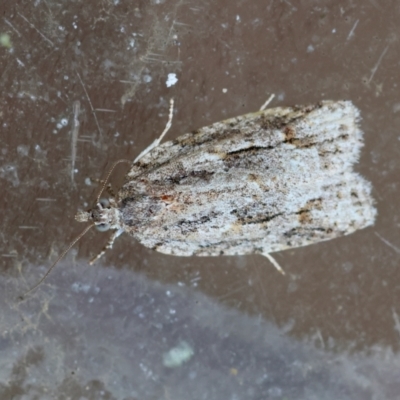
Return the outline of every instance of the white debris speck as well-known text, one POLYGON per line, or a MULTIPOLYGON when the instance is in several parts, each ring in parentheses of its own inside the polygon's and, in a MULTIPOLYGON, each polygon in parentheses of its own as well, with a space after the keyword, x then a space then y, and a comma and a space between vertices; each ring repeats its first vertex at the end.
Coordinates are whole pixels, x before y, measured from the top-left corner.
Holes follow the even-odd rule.
POLYGON ((175 73, 169 73, 168 76, 166 83, 166 86, 169 87, 170 87, 176 84, 178 81, 177 77, 175 73))
POLYGON ((194 352, 191 346, 186 342, 182 341, 175 347, 171 349, 163 355, 163 366, 170 368, 175 368, 180 366, 189 360, 193 356, 194 352))

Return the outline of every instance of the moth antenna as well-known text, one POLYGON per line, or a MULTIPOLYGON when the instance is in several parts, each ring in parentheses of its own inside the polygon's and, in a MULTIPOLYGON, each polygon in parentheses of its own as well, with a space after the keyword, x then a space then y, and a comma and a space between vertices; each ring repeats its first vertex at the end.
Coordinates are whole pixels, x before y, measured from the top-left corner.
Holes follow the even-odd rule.
POLYGON ((164 129, 159 138, 158 138, 144 150, 137 156, 133 162, 134 163, 135 163, 159 145, 161 141, 166 134, 169 130, 171 128, 172 124, 174 105, 174 100, 172 97, 170 100, 170 104, 168 120, 166 125, 164 129))
POLYGON ((103 192, 113 171, 118 164, 121 163, 131 163, 131 161, 126 159, 119 159, 121 160, 117 160, 112 166, 106 176, 106 178, 96 199, 96 204, 98 203, 103 192))
POLYGON ((22 296, 20 297, 24 298, 25 297, 33 291, 45 280, 52 270, 58 263, 60 261, 61 261, 68 252, 94 225, 95 224, 91 224, 85 228, 70 244, 50 267, 45 274, 39 281, 39 282, 30 289, 22 296))

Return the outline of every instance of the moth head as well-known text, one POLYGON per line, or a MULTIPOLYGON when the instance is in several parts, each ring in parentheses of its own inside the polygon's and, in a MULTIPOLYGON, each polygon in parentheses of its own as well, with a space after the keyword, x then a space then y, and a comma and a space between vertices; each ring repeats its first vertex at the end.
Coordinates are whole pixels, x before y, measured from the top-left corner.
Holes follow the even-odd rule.
POLYGON ((91 209, 87 211, 80 211, 76 214, 75 219, 79 222, 86 222, 88 221, 94 223, 94 224, 98 230, 103 232, 112 229, 117 229, 120 227, 119 218, 119 211, 114 200, 112 199, 100 199, 95 206, 91 209))

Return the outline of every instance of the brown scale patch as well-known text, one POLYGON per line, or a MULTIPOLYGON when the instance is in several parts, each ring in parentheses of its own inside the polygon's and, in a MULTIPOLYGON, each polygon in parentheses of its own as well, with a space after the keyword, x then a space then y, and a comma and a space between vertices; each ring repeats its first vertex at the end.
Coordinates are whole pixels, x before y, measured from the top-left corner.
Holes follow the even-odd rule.
POLYGON ((190 146, 190 147, 199 145, 217 140, 221 136, 221 132, 218 131, 213 133, 206 133, 201 130, 195 130, 188 134, 183 135, 179 137, 172 141, 173 145, 179 145, 183 147, 190 146))
POLYGON ((298 219, 300 224, 304 225, 305 224, 309 224, 312 222, 312 218, 310 214, 310 210, 301 210, 298 214, 298 219))
POLYGON ((292 142, 295 138, 296 132, 295 128, 291 126, 286 126, 284 130, 285 138, 285 142, 287 142, 292 143, 292 142))
POLYGON ((303 114, 307 114, 313 111, 322 107, 323 107, 324 103, 320 102, 316 104, 306 105, 308 106, 300 105, 296 105, 292 107, 293 111, 296 112, 302 112, 303 114))
POLYGON ((267 130, 280 130, 285 126, 286 126, 288 122, 286 118, 282 117, 277 117, 273 118, 272 119, 270 115, 261 115, 260 117, 259 124, 262 129, 267 130))
POLYGON ((307 202, 306 207, 312 208, 318 210, 322 210, 322 199, 320 198, 316 199, 313 199, 307 202))
POLYGON ((161 198, 161 200, 167 203, 171 203, 173 201, 174 197, 175 196, 169 195, 162 195, 161 198))
POLYGON ((257 175, 250 173, 252 174, 248 174, 248 179, 250 182, 257 181, 258 179, 257 175))
POLYGON ((261 128, 268 130, 269 129, 276 129, 280 130, 299 119, 303 119, 305 115, 323 106, 323 103, 318 103, 320 104, 305 106, 296 106, 292 107, 290 111, 288 116, 277 116, 273 117, 269 114, 265 115, 261 115, 260 121, 259 121, 261 128), (298 113, 300 115, 292 115, 298 113))
POLYGON ((305 138, 299 139, 293 138, 290 140, 286 142, 292 144, 298 148, 309 148, 314 146, 315 144, 315 139, 311 138, 305 138))
POLYGON ((263 181, 261 176, 251 173, 249 173, 247 179, 248 177, 248 181, 251 182, 257 183, 260 187, 263 187, 263 181))
POLYGON ((306 203, 304 207, 297 212, 298 216, 299 223, 303 225, 312 223, 312 219, 311 212, 313 209, 320 210, 322 209, 322 200, 320 199, 312 199, 306 203))

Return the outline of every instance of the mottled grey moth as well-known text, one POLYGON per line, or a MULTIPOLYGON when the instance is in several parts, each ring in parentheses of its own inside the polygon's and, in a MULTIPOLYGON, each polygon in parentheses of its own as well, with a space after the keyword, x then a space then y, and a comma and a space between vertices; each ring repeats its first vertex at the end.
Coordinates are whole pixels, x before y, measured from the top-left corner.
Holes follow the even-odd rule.
POLYGON ((179 256, 211 256, 257 254, 268 255, 273 252, 303 246, 349 234, 374 223, 376 212, 371 194, 371 185, 353 170, 363 144, 363 135, 358 125, 359 112, 350 101, 324 101, 314 105, 272 108, 218 122, 157 146, 133 162, 122 187, 115 198, 98 202, 92 210, 78 213, 77 220, 90 221, 102 229, 113 229, 118 234, 125 231, 147 247, 163 253, 179 256))

